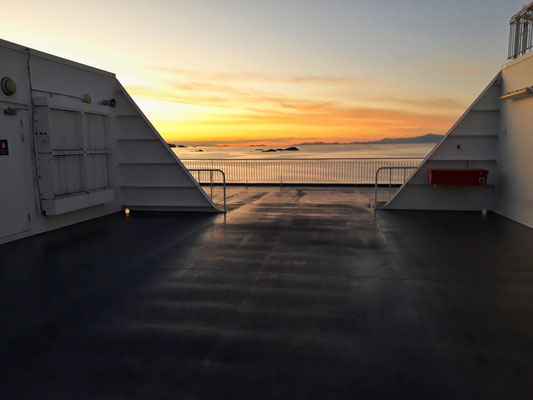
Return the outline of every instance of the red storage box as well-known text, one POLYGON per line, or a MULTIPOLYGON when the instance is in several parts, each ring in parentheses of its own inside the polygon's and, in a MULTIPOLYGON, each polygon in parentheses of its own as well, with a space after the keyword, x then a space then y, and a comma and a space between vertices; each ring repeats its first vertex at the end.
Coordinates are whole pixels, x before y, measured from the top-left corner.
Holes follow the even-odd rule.
POLYGON ((428 175, 429 183, 433 185, 485 185, 487 181, 488 170, 482 169, 468 169, 464 170, 452 169, 428 169, 428 175))

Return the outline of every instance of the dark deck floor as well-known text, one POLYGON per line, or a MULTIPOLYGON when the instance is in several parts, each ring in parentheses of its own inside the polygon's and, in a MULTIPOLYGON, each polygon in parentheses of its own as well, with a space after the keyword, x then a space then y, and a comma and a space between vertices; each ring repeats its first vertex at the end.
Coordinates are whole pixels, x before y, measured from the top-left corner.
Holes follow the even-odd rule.
POLYGON ((289 398, 532 399, 533 391, 533 231, 494 214, 425 212, 374 212, 368 207, 367 194, 355 189, 280 188, 230 188, 230 210, 227 215, 163 214, 133 213, 130 218, 115 215, 0 246, 0 398, 77 399, 184 399, 223 398, 270 399, 289 398))

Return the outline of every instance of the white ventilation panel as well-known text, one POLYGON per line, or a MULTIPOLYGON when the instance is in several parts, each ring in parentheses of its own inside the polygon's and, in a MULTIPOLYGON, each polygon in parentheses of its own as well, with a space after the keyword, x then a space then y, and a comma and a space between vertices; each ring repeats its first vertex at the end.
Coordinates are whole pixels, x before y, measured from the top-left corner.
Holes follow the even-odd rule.
POLYGON ((40 199, 43 212, 47 215, 56 215, 111 201, 115 198, 115 193, 111 186, 109 174, 109 158, 112 152, 108 144, 109 117, 105 114, 99 114, 81 109, 67 109, 55 107, 47 97, 38 97, 34 99, 35 119, 35 155, 37 163, 40 199))

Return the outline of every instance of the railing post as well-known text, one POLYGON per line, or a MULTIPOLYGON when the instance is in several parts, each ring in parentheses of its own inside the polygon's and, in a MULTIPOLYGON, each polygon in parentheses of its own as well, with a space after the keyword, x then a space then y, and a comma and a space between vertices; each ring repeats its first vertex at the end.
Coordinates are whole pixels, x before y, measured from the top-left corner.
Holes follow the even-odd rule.
POLYGON ((213 199, 213 170, 211 170, 210 173, 210 189, 211 199, 213 199))
POLYGON ((227 211, 226 202, 226 181, 225 174, 224 172, 220 170, 221 174, 222 174, 223 182, 223 189, 224 207, 224 213, 228 212, 227 211))
POLYGON ((378 168, 376 171, 375 176, 375 180, 374 197, 374 208, 377 209, 377 200, 378 194, 377 196, 378 180, 379 173, 381 169, 382 168, 378 168))
POLYGON ((283 171, 284 165, 283 160, 280 160, 280 187, 282 186, 283 182, 283 171))

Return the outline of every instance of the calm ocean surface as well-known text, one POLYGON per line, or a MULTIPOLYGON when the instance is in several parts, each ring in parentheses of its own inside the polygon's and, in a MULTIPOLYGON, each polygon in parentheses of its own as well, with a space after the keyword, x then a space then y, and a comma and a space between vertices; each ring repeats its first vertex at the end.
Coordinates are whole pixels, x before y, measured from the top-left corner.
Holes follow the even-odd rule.
POLYGON ((259 149, 265 150, 277 147, 264 146, 266 147, 237 147, 203 146, 180 148, 173 149, 180 159, 185 160, 228 159, 281 159, 316 158, 384 158, 407 157, 424 157, 434 148, 435 144, 351 144, 347 145, 343 144, 336 145, 304 145, 296 146, 301 150, 297 151, 271 152, 263 153, 259 149))

